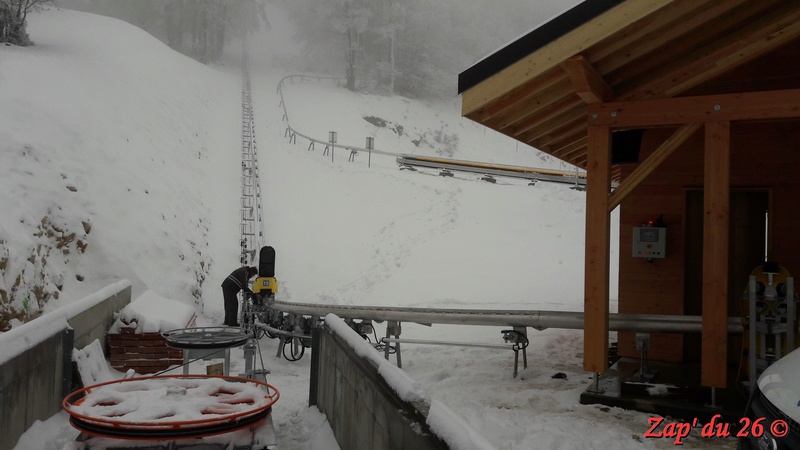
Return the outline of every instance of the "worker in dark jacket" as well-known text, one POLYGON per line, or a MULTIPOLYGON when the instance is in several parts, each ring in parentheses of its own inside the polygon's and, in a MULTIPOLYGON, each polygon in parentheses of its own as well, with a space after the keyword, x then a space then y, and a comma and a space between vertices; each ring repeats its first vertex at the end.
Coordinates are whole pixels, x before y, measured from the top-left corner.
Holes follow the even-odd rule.
POLYGON ((252 293, 248 286, 249 279, 256 275, 258 271, 256 267, 243 266, 233 271, 223 282, 221 286, 223 292, 225 316, 224 325, 237 327, 241 325, 237 322, 238 312, 238 300, 237 296, 239 292, 243 290, 248 293, 252 293))

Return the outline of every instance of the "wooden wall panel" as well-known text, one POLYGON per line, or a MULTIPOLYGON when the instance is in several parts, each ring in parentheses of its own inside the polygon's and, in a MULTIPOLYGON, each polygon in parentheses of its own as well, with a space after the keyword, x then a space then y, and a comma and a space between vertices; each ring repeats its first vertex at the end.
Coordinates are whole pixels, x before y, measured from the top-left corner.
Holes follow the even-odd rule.
MULTIPOLYGON (((684 314, 684 291, 686 252, 684 247, 686 196, 687 189, 703 189, 703 133, 698 133, 672 155, 623 201, 620 211, 619 260, 619 311, 626 313, 665 313, 684 314), (632 228, 662 213, 667 227, 667 258, 650 263, 631 256, 632 228), (653 277, 662 277, 675 283, 655 283, 653 277), (661 291, 656 296, 650 292, 655 288, 661 291)), ((771 194, 770 219, 770 258, 779 262, 796 276, 800 275, 800 188, 800 121, 733 123, 731 129, 731 189, 763 189, 771 194)), ((686 355, 674 349, 683 348, 683 336, 675 334, 666 334, 658 340, 654 339, 650 357, 665 361, 683 361, 686 355)), ((645 133, 639 160, 644 159, 665 139, 673 133, 674 129, 650 129, 645 133)), ((619 332, 619 355, 638 358, 632 333, 619 332)), ((635 165, 623 166, 622 174, 630 173, 635 165)), ((738 316, 738 311, 730 311, 729 315, 738 316)), ((740 293, 731 291, 732 296, 740 293)), ((731 349, 732 354, 739 349, 731 349)))

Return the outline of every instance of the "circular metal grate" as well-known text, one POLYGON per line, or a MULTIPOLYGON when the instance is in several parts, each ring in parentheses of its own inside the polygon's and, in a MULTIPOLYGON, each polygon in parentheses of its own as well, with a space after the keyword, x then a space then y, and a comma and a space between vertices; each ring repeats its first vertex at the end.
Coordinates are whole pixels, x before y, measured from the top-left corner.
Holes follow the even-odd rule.
POLYGON ((243 329, 231 327, 198 327, 194 328, 180 329, 163 332, 162 335, 166 340, 168 346, 181 349, 221 349, 242 346, 250 339, 250 333, 243 329))
POLYGON ((70 416, 70 422, 75 428, 90 434, 125 439, 138 439, 151 440, 199 437, 228 432, 248 427, 259 422, 269 416, 272 406, 279 398, 279 392, 272 386, 261 381, 228 376, 188 375, 170 375, 127 379, 98 384, 73 392, 63 400, 62 407, 70 416))

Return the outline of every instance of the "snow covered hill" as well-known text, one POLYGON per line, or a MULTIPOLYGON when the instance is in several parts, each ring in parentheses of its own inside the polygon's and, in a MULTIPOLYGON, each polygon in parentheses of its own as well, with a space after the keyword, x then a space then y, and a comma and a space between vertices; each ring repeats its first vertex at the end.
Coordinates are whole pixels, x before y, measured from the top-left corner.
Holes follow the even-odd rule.
MULTIPOLYGON (((1 329, 84 296, 116 278, 133 280, 135 296, 150 288, 167 297, 191 303, 214 317, 220 312, 217 285, 236 264, 240 131, 240 71, 235 51, 227 63, 208 68, 174 52, 144 32, 117 20, 63 10, 52 10, 31 17, 30 31, 38 45, 28 48, 0 47, 0 101, 9 107, 0 110, 0 163, 4 195, 0 199, 0 297, 2 301, 1 329)), ((519 187, 510 182, 501 187, 398 172, 392 158, 374 156, 367 169, 365 154, 349 165, 344 154, 331 166, 321 157, 306 162, 306 143, 288 144, 274 89, 284 73, 256 59, 252 67, 257 134, 266 177, 268 240, 278 249, 281 274, 290 298, 308 301, 330 298, 347 302, 391 303, 397 301, 387 292, 402 292, 418 301, 436 301, 448 296, 466 302, 454 288, 460 286, 474 298, 497 297, 499 284, 514 292, 498 298, 522 304, 531 291, 528 273, 543 273, 536 265, 556 267, 580 256, 583 196, 559 186, 519 187), (297 157, 300 170, 294 174, 269 161, 297 157), (465 244, 479 256, 469 264, 453 250, 465 244), (333 173, 345 193, 321 180, 333 173), (547 222, 552 209, 569 229, 547 222), (564 256, 540 264, 539 254, 564 256), (434 293, 424 287, 426 278, 435 283, 434 293), (291 236, 306 225, 301 237, 291 236)), ((339 130, 339 143, 362 146, 366 135, 374 136, 379 149, 401 153, 429 154, 510 164, 559 167, 559 163, 460 117, 458 99, 424 102, 356 94, 328 82, 286 86, 286 107, 295 128, 324 140, 329 130, 339 130), (391 125, 381 128, 364 119, 377 116, 391 125)), ((573 263, 568 275, 578 278, 580 267, 573 263)))
POLYGON ((217 165, 219 148, 236 148, 238 119, 218 111, 233 111, 238 103, 239 88, 230 76, 178 55, 144 32, 117 20, 55 9, 30 18, 30 31, 38 45, 27 48, 0 46, 0 156, 0 212, 0 296, 2 300, 1 331, 17 321, 79 299, 118 278, 130 278, 140 294, 146 285, 170 297, 191 301, 202 298, 202 284, 214 260, 208 244, 218 231, 212 221, 215 202, 213 187, 208 181, 217 165))

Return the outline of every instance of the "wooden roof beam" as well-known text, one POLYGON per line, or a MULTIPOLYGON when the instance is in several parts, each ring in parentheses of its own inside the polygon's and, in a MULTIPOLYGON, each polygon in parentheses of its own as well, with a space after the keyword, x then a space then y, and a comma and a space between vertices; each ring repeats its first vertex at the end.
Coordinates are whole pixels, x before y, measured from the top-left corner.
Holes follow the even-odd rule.
POLYGON ((568 83, 562 71, 558 70, 553 70, 539 78, 536 84, 529 83, 503 96, 484 108, 475 112, 469 116, 470 119, 480 123, 483 123, 499 115, 503 116, 508 115, 508 110, 513 109, 522 108, 532 113, 541 108, 546 106, 552 101, 553 93, 562 91, 564 85, 568 83))
POLYGON ((689 54, 696 49, 696 42, 712 42, 718 39, 721 30, 738 28, 744 17, 750 17, 769 7, 772 0, 753 3, 749 0, 714 0, 705 4, 698 2, 683 2, 671 5, 658 12, 656 17, 645 28, 646 34, 639 33, 634 40, 626 39, 614 40, 607 45, 599 46, 586 53, 594 63, 594 67, 604 74, 606 81, 613 85, 620 79, 639 78, 647 79, 653 73, 667 66, 669 62, 679 59, 681 55, 689 54), (643 56, 658 53, 659 58, 652 60, 643 56), (747 2, 747 8, 739 8, 743 2, 747 2), (616 44, 625 41, 627 45, 620 47, 616 44))
POLYGON ((558 155, 554 154, 554 156, 560 159, 567 161, 571 161, 576 159, 585 154, 587 150, 586 144, 585 131, 584 136, 580 139, 576 140, 570 144, 562 147, 558 152, 558 155))
POLYGON ((711 19, 719 17, 736 7, 745 2, 752 3, 751 0, 697 0, 689 2, 674 2, 652 16, 646 21, 641 21, 628 28, 614 39, 603 45, 594 47, 588 56, 595 62, 594 66, 604 73, 618 68, 628 62, 656 49, 664 44, 667 36, 679 36, 704 25, 711 19))
POLYGON ((759 18, 753 24, 738 32, 732 33, 712 46, 689 55, 681 62, 672 65, 658 76, 640 85, 621 90, 626 93, 619 96, 619 100, 630 100, 650 97, 654 91, 666 97, 673 97, 774 50, 784 44, 800 38, 800 2, 784 2, 771 9, 769 13, 759 18))
POLYGON ((550 154, 559 159, 569 162, 571 158, 567 157, 579 153, 585 153, 587 144, 587 136, 585 132, 583 135, 576 140, 559 148, 555 148, 555 146, 542 146, 542 150, 546 148, 550 150, 550 154))
POLYGON ((560 95, 554 101, 530 115, 526 114, 524 121, 515 120, 509 128, 511 134, 515 136, 521 135, 539 126, 554 117, 570 111, 575 107, 583 104, 581 99, 570 92, 570 94, 567 98, 560 95))
POLYGON ((613 91, 603 78, 584 56, 579 54, 569 58, 562 63, 562 67, 570 78, 574 89, 578 96, 582 98, 587 104, 592 104, 603 103, 612 100, 614 97, 613 91))
POLYGON ((588 122, 590 126, 608 126, 616 128, 632 128, 677 125, 693 122, 758 120, 796 118, 800 117, 800 89, 781 90, 685 97, 616 102, 588 106, 588 122))
POLYGON ((524 141, 537 141, 558 132, 564 127, 574 125, 576 122, 581 124, 585 130, 586 124, 585 113, 581 110, 570 109, 558 114, 550 116, 539 124, 534 128, 529 130, 524 133, 514 133, 513 135, 516 139, 524 141))
POLYGON ((561 142, 573 136, 578 137, 584 135, 586 132, 586 125, 584 120, 580 117, 576 117, 575 119, 556 129, 552 129, 552 131, 546 134, 537 137, 533 140, 540 145, 552 145, 561 142))

